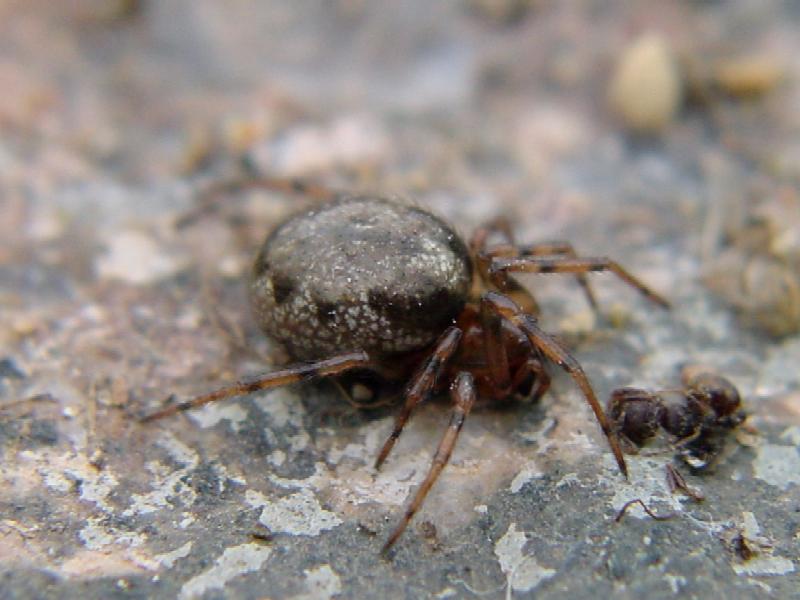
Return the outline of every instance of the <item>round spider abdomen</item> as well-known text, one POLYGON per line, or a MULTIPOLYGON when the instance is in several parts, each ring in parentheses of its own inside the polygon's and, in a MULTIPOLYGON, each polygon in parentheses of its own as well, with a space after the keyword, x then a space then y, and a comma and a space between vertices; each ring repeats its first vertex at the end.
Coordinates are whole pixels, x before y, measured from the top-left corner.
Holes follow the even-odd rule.
POLYGON ((290 218, 269 235, 257 255, 250 283, 250 298, 256 320, 265 333, 282 344, 294 358, 304 360, 323 358, 351 350, 364 350, 375 358, 425 348, 458 316, 467 300, 472 278, 472 268, 467 248, 455 231, 438 218, 421 209, 375 197, 350 197, 335 201, 290 218))

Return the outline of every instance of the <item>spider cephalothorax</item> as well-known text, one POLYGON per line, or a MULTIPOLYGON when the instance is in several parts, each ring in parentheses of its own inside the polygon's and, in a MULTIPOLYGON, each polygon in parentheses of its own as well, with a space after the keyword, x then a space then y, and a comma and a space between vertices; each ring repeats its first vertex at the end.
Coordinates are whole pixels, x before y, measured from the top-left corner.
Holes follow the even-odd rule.
MULTIPOLYGON (((331 195, 328 202, 285 220, 266 240, 256 257, 250 281, 250 295, 256 321, 266 334, 283 344, 293 358, 304 362, 165 408, 145 418, 150 420, 217 400, 317 377, 335 376, 354 370, 374 369, 408 381, 393 431, 376 458, 376 468, 386 459, 414 408, 435 393, 449 389, 454 411, 430 468, 401 521, 384 546, 385 551, 398 539, 449 459, 465 417, 477 401, 502 402, 522 394, 538 398, 549 388, 550 379, 544 367, 549 360, 567 371, 577 383, 603 429, 622 473, 628 473, 617 437, 579 363, 555 339, 538 327, 534 297, 513 278, 512 273, 574 273, 592 305, 596 303, 584 275, 592 271, 611 271, 662 307, 667 303, 611 259, 578 257, 569 243, 561 242, 518 246, 507 223, 499 219, 477 230, 467 245, 449 225, 427 211, 406 204, 373 196, 343 197, 331 195)), ((256 182, 260 187, 297 192, 307 191, 307 186, 291 181, 267 179, 256 182)), ((314 186, 315 196, 329 196, 314 186)))

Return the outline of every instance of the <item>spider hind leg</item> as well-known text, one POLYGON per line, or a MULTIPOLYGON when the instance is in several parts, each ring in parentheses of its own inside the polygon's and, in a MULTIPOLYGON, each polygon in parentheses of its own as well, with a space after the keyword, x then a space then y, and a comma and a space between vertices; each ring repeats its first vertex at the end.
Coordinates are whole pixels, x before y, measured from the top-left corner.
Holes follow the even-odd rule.
POLYGON ((239 382, 164 408, 148 414, 140 418, 140 422, 149 422, 210 403, 233 397, 246 395, 257 391, 279 387, 306 380, 337 375, 353 369, 370 367, 370 357, 364 352, 351 352, 327 359, 309 363, 302 363, 290 366, 284 369, 268 373, 249 380, 239 382))

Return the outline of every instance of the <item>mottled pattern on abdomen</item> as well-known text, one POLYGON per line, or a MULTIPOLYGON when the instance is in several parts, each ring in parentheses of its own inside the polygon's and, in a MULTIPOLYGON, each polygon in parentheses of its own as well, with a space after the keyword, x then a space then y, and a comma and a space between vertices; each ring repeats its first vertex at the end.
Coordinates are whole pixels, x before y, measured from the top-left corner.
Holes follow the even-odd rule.
POLYGON ((455 232, 441 220, 423 210, 387 200, 367 197, 342 199, 294 217, 280 226, 268 237, 257 256, 250 285, 250 296, 256 321, 267 335, 283 344, 294 358, 303 360, 328 357, 349 350, 364 350, 375 356, 411 351, 428 345, 455 319, 464 306, 471 282, 471 267, 467 249, 455 232))

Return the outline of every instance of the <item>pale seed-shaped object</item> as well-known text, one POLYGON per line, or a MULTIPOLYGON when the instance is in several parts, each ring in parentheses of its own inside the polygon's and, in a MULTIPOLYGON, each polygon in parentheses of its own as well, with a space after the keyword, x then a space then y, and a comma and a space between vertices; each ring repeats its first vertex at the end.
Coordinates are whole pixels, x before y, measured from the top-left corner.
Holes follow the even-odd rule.
POLYGON ((681 103, 683 95, 683 82, 672 51, 668 44, 661 36, 651 33, 643 35, 631 43, 623 52, 615 68, 611 81, 608 94, 609 103, 612 109, 628 129, 641 133, 657 133, 664 129, 673 119, 681 103))

